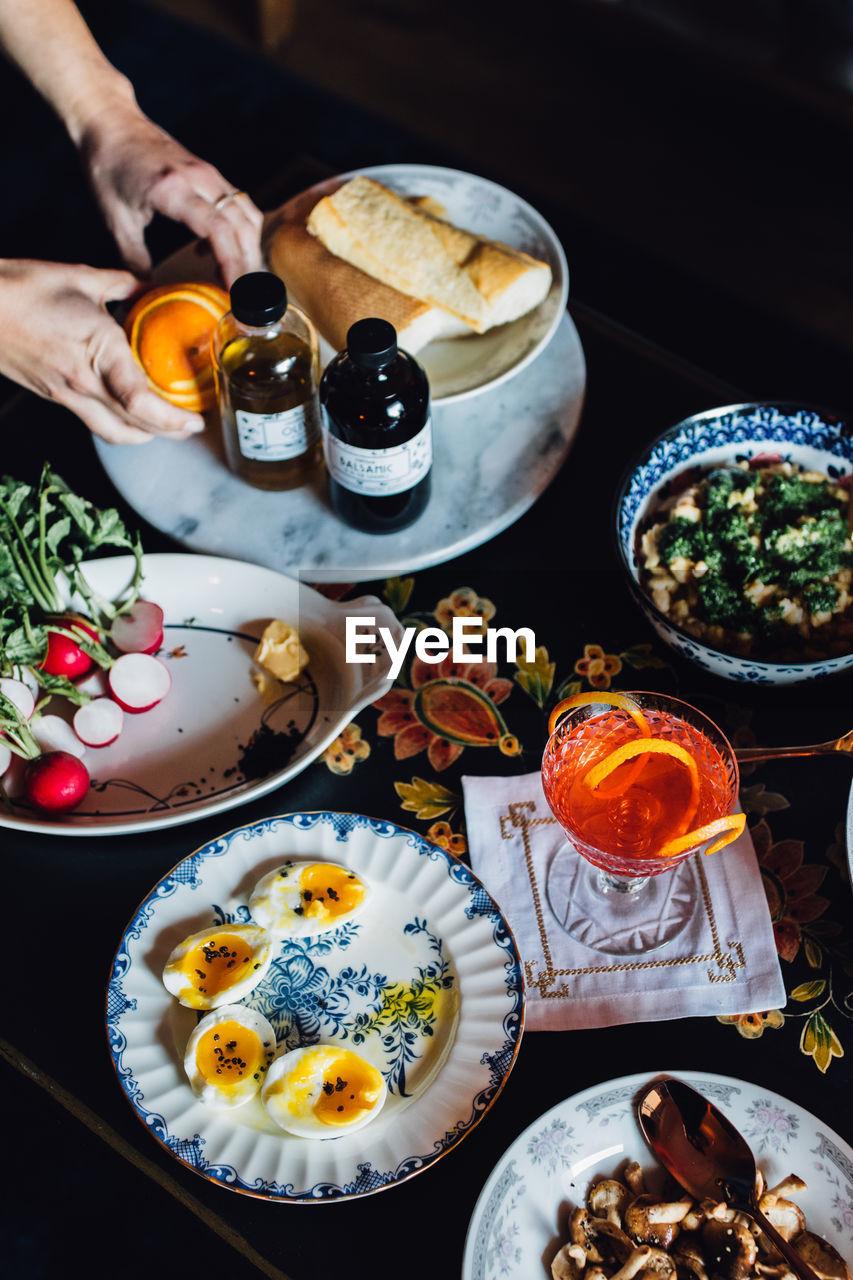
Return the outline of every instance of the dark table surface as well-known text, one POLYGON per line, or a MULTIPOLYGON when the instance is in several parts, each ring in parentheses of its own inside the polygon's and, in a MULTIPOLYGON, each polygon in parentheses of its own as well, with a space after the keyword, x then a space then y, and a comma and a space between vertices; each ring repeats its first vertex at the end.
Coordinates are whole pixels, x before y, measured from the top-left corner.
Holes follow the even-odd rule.
MULTIPOLYGON (((461 804, 445 815, 446 829, 403 809, 395 784, 420 776, 460 796, 462 773, 522 773, 538 766, 549 710, 517 686, 500 710, 525 749, 518 759, 468 748, 447 770, 435 770, 424 755, 398 760, 372 706, 356 718, 367 747, 348 768, 320 758, 285 787, 229 813, 153 833, 75 840, 0 828, 8 943, 1 1047, 8 1180, 0 1247, 13 1275, 58 1276, 83 1260, 94 1274, 169 1275, 222 1263, 230 1276, 270 1275, 312 1280, 330 1276, 458 1275, 469 1217, 488 1173, 514 1137, 551 1105, 601 1080, 635 1071, 704 1069, 774 1088, 852 1140, 849 1098, 853 1076, 853 927, 844 825, 851 777, 847 758, 761 764, 744 774, 749 822, 762 848, 790 841, 809 868, 809 893, 793 891, 777 923, 787 992, 813 980, 817 994, 807 1001, 789 1000, 782 1019, 757 1016, 738 1023, 699 1018, 577 1032, 527 1034, 504 1092, 468 1139, 427 1172, 375 1196, 321 1206, 272 1205, 211 1184, 179 1163, 146 1134, 119 1089, 105 1041, 104 1000, 113 955, 129 917, 156 881, 189 852, 233 825, 274 814, 322 808, 367 813, 465 847, 461 804), (808 1052, 807 1025, 822 1031, 828 1053, 808 1052), (55 957, 61 947, 66 981, 57 990, 55 957)), ((612 687, 664 687, 701 705, 743 742, 819 741, 848 729, 851 678, 781 693, 717 682, 663 650, 619 580, 610 532, 610 504, 620 470, 647 439, 688 413, 783 387, 789 375, 779 351, 757 344, 752 385, 734 388, 713 369, 729 367, 723 329, 702 370, 601 313, 589 297, 569 303, 589 365, 582 424, 567 462, 547 492, 511 529, 459 559, 415 575, 407 608, 428 614, 461 587, 493 602, 500 622, 531 626, 557 668, 552 695, 592 644, 621 660, 612 687)), ((100 505, 116 505, 141 530, 147 551, 180 550, 128 509, 102 472, 85 433, 67 413, 27 395, 11 393, 0 416, 3 472, 32 480, 46 457, 73 487, 100 505)), ((364 121, 343 142, 333 129, 315 137, 311 155, 300 148, 279 159, 267 206, 306 186, 317 174, 382 159, 442 159, 437 155, 396 153, 407 141, 364 121)), ((836 398, 847 371, 827 360, 798 370, 798 380, 815 403, 836 398)))

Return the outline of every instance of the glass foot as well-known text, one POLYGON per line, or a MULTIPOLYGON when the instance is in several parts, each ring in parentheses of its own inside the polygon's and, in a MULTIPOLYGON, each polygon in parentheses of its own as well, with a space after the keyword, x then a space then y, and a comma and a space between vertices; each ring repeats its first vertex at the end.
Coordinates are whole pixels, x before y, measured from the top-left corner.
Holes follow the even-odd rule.
POLYGON ((591 949, 614 956, 636 956, 655 951, 669 944, 682 933, 693 916, 698 900, 696 873, 690 858, 658 876, 620 881, 592 866, 571 845, 565 845, 554 857, 547 876, 546 893, 549 905, 560 926, 574 939, 591 949))

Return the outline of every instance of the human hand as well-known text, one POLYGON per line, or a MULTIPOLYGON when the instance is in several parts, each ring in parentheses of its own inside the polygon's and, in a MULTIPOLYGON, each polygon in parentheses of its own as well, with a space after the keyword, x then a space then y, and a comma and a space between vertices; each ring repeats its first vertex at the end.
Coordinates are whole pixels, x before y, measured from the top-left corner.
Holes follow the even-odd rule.
POLYGON ((240 274, 260 268, 261 213, 245 193, 235 191, 217 170, 191 153, 141 112, 134 101, 121 96, 94 112, 78 142, 96 197, 128 269, 146 276, 152 264, 143 233, 156 211, 187 225, 194 234, 209 241, 228 288, 240 274))
POLYGON ((0 260, 0 372, 46 399, 58 402, 77 414, 91 431, 110 443, 144 443, 156 435, 179 440, 205 429, 202 417, 175 407, 149 388, 146 374, 135 359, 122 329, 106 310, 107 302, 126 299, 139 290, 142 284, 130 272, 26 260, 0 260))

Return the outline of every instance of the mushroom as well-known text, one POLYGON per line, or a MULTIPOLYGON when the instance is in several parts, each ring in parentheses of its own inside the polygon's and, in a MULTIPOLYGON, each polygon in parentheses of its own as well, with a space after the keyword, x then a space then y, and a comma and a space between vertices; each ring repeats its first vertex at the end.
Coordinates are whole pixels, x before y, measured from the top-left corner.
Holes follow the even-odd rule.
POLYGON ((791 1241, 805 1230, 805 1217, 801 1209, 791 1201, 771 1193, 765 1193, 759 1203, 759 1208, 772 1225, 786 1241, 791 1241))
POLYGON ((699 1237, 696 1233, 688 1233, 682 1230, 675 1244, 672 1254, 680 1280, 682 1276, 690 1277, 694 1280, 708 1280, 708 1275, 699 1237))
POLYGON ((622 1226, 622 1214, 629 1197, 628 1189, 620 1182, 614 1179, 602 1179, 591 1187, 587 1197, 588 1208, 595 1218, 605 1218, 619 1226, 622 1226))
POLYGON ((713 1220, 708 1221, 702 1229, 702 1240, 706 1250, 706 1260, 712 1271, 717 1271, 730 1280, 746 1280, 752 1273, 757 1257, 757 1243, 749 1228, 742 1222, 713 1220))
POLYGON ((638 1245, 632 1250, 619 1269, 611 1276, 610 1280, 632 1280, 636 1276, 642 1280, 676 1280, 676 1267, 671 1257, 663 1250, 646 1245, 638 1245))
POLYGON ((641 1245, 632 1250, 619 1269, 611 1276, 611 1280, 631 1280, 646 1268, 652 1249, 646 1245, 641 1245))
POLYGON ((804 1231, 793 1243, 794 1249, 807 1261, 822 1280, 851 1280, 850 1269, 832 1245, 822 1238, 809 1231, 804 1231))
POLYGON ((629 1236, 636 1241, 649 1244, 661 1249, 669 1249, 678 1233, 680 1223, 691 1208, 692 1202, 689 1197, 673 1202, 662 1202, 652 1195, 643 1195, 638 1197, 629 1204, 624 1214, 624 1227, 629 1236))
POLYGON ((771 1188, 767 1188, 765 1194, 788 1198, 793 1194, 801 1193, 807 1189, 807 1184, 802 1178, 794 1174, 789 1174, 786 1178, 771 1188))
POLYGON ((590 1236, 604 1263, 615 1263, 622 1266, 635 1249, 635 1244, 620 1226, 604 1218, 591 1218, 589 1225, 590 1236))
POLYGON ((644 1176, 640 1164, 635 1161, 629 1161, 625 1167, 623 1175, 629 1189, 635 1196, 645 1194, 645 1189, 644 1176))
POLYGON ((585 1252, 582 1246, 575 1244, 567 1244, 562 1247, 551 1262, 551 1273, 553 1280, 577 1280, 585 1266, 586 1258, 585 1252))
POLYGON ((592 1228, 593 1219, 586 1207, 580 1206, 574 1210, 569 1221, 569 1235, 571 1243, 581 1246, 588 1262, 601 1263, 604 1259, 596 1244, 595 1233, 592 1228))

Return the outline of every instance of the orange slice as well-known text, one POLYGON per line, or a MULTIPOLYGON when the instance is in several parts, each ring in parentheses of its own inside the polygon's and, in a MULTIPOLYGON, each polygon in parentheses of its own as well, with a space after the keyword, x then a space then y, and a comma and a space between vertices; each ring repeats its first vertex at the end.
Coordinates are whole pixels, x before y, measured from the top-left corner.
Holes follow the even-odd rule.
MULTIPOLYGON (((612 705, 625 711, 634 721, 645 739, 651 737, 651 730, 638 703, 626 695, 609 691, 605 693, 583 693, 574 695, 558 703, 549 716, 549 737, 553 733, 559 718, 568 711, 578 706, 593 705, 602 703, 612 705)), ((648 757, 640 757, 621 784, 613 791, 606 789, 601 791, 601 795, 619 794, 634 782, 644 769, 648 757)))
POLYGON ((672 857, 692 848, 717 835, 722 837, 705 850, 706 855, 716 852, 738 838, 745 828, 746 815, 742 813, 729 815, 710 822, 683 835, 670 839, 656 852, 658 857, 672 857))
MULTIPOLYGON (((598 789, 603 781, 622 764, 638 756, 647 759, 649 755, 656 754, 668 755, 686 765, 690 773, 691 791, 686 810, 677 829, 678 836, 685 831, 696 811, 699 801, 699 775, 695 761, 688 751, 678 743, 658 738, 648 738, 626 743, 614 750, 590 769, 584 776, 582 780, 585 785, 593 789, 598 789)), ((603 791, 602 795, 613 796, 622 794, 633 781, 633 775, 629 775, 621 786, 603 791)))
POLYGON ((626 695, 610 691, 602 693, 580 693, 560 701, 551 712, 548 725, 549 736, 553 733, 558 719, 569 710, 585 705, 602 704, 612 705, 627 712, 635 722, 643 735, 648 738, 652 733, 638 703, 626 695))
POLYGON ((213 407, 216 397, 210 344, 213 331, 219 319, 230 307, 229 294, 218 286, 200 283, 159 286, 137 299, 126 318, 124 326, 133 354, 146 373, 151 388, 175 405, 194 412, 204 412, 213 407))

